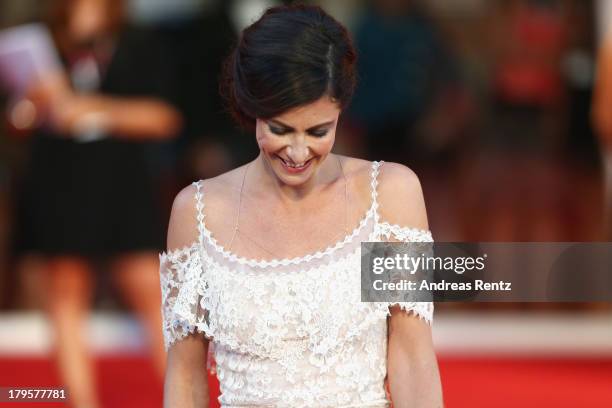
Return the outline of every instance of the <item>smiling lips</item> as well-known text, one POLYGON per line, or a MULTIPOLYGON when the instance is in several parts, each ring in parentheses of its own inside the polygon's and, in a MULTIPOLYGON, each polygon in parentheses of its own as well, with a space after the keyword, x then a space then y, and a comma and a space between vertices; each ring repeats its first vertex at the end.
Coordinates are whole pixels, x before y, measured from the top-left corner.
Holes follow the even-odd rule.
POLYGON ((277 156, 280 160, 285 170, 291 173, 299 173, 304 171, 309 167, 311 162, 312 162, 312 158, 301 164, 297 164, 287 161, 281 157, 277 156))

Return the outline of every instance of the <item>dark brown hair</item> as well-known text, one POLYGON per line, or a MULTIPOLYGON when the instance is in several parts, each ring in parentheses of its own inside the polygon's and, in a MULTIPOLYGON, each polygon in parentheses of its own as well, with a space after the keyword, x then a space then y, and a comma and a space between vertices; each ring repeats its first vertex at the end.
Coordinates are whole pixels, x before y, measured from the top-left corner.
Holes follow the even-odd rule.
POLYGON ((326 95, 333 97, 342 109, 347 107, 354 92, 356 55, 348 30, 318 6, 290 5, 269 8, 260 19, 243 30, 237 45, 225 61, 221 81, 221 93, 231 114, 243 128, 253 130, 256 118, 269 119, 293 108, 311 103, 326 95))

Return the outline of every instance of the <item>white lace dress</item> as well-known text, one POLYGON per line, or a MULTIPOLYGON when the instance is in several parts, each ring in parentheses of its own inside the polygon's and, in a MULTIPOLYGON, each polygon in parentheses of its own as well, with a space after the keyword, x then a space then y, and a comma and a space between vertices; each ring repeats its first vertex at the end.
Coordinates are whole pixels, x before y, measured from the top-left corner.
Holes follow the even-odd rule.
MULTIPOLYGON (((386 374, 387 334, 387 319, 390 303, 366 303, 360 301, 360 243, 386 241, 423 242, 432 240, 431 232, 389 224, 379 219, 377 196, 377 176, 381 162, 373 162, 371 174, 372 205, 351 234, 327 249, 303 257, 263 261, 243 258, 229 252, 219 245, 205 225, 204 200, 200 182, 194 183, 198 189, 194 199, 198 214, 199 240, 186 248, 160 254, 160 262, 165 342, 167 347, 191 333, 201 332, 213 343, 221 394, 219 400, 223 407, 300 407, 385 407, 389 405, 384 388, 386 374)), ((398 303, 404 309, 431 323, 434 304, 430 302, 398 303)))

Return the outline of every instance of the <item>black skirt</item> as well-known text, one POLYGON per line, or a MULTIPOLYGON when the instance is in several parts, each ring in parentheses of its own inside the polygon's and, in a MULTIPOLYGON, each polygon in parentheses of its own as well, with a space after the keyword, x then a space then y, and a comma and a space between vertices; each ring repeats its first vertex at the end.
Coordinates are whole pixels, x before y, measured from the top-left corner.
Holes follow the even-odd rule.
MULTIPOLYGON (((160 193, 155 182, 156 170, 149 157, 153 142, 131 141, 110 136, 105 139, 87 143, 82 143, 41 128, 33 136, 27 172, 19 188, 21 192, 17 203, 16 252, 32 251, 49 255, 112 255, 135 251, 160 250, 164 248, 165 213, 160 212, 160 193)), ((105 67, 97 93, 117 97, 151 97, 171 101, 174 87, 172 70, 160 41, 153 32, 125 26, 119 35, 114 54, 105 67)))
POLYGON ((161 250, 164 246, 164 230, 159 201, 159 193, 155 187, 153 175, 146 156, 146 143, 108 139, 87 143, 47 136, 39 136, 33 141, 30 166, 22 186, 22 191, 17 210, 17 250, 52 255, 107 256, 136 251, 161 250))

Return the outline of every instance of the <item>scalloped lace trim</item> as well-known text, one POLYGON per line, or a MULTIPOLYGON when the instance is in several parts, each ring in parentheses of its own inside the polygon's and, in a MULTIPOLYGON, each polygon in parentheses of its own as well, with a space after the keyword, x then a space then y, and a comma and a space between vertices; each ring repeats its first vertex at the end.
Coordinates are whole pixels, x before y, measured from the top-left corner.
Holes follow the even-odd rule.
POLYGON ((431 231, 412 227, 403 227, 399 225, 386 222, 379 223, 378 222, 375 227, 378 235, 386 238, 387 239, 394 238, 399 241, 410 242, 433 242, 433 237, 431 231))
POLYGON ((200 243, 205 238, 212 247, 225 258, 233 262, 254 267, 264 268, 271 267, 294 265, 325 257, 342 248, 349 243, 359 234, 370 218, 374 215, 377 221, 377 212, 378 206, 377 197, 378 175, 380 167, 384 162, 380 161, 372 162, 370 187, 371 185, 371 206, 351 233, 346 236, 342 239, 322 250, 299 257, 265 260, 242 257, 235 254, 224 248, 214 237, 205 225, 204 205, 201 180, 193 183, 197 190, 195 195, 200 243))

